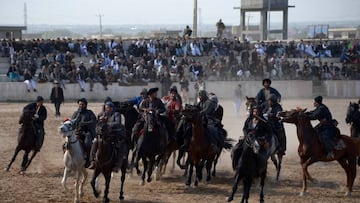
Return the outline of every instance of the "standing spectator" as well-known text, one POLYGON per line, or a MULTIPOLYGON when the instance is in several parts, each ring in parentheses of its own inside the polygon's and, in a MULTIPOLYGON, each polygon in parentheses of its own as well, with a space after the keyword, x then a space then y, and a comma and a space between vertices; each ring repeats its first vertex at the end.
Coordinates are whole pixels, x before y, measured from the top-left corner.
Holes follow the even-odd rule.
POLYGON ((235 102, 234 104, 235 108, 236 116, 239 117, 239 114, 242 101, 243 97, 242 91, 241 88, 241 84, 237 84, 239 85, 235 88, 234 94, 235 92, 235 102))
POLYGON ((182 76, 179 83, 180 83, 180 87, 182 100, 183 100, 185 104, 189 104, 189 98, 188 94, 189 90, 189 81, 184 77, 186 76, 182 76))
POLYGON ((84 92, 85 90, 85 78, 86 80, 85 75, 86 74, 82 69, 78 68, 76 70, 76 75, 77 81, 81 89, 81 92, 84 92))
POLYGON ((190 25, 187 25, 183 32, 183 38, 186 39, 190 37, 192 33, 192 31, 190 27, 188 26, 190 25))
POLYGON ((15 81, 13 80, 16 79, 16 81, 20 81, 20 77, 19 72, 17 68, 16 64, 11 64, 8 70, 7 75, 10 79, 11 82, 15 81))
POLYGON ((194 103, 196 104, 198 103, 199 93, 199 92, 203 90, 205 91, 206 89, 205 83, 202 79, 200 76, 194 85, 195 93, 194 103))
POLYGON ((64 103, 64 99, 63 90, 59 85, 59 83, 56 79, 54 82, 54 86, 51 91, 50 97, 51 103, 53 103, 54 104, 56 113, 55 114, 56 117, 60 117, 60 107, 61 103, 64 103))
POLYGON ((36 88, 36 83, 30 70, 25 70, 24 78, 24 82, 26 85, 27 91, 30 92, 31 87, 35 93, 37 91, 36 88))
POLYGON ((225 29, 225 25, 222 21, 222 19, 218 19, 220 20, 216 23, 217 33, 217 38, 220 38, 218 39, 222 38, 223 32, 225 29))
POLYGON ((160 82, 162 86, 161 91, 162 89, 162 97, 166 96, 168 93, 170 89, 172 82, 170 78, 170 74, 167 72, 165 72, 163 76, 160 81, 160 82))

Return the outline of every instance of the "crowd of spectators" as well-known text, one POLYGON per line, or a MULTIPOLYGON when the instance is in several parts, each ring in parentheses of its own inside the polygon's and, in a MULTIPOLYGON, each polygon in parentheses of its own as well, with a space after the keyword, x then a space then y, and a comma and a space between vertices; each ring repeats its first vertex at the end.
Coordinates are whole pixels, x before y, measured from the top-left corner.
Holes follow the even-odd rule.
POLYGON ((232 39, 210 38, 194 38, 180 37, 176 39, 159 39, 115 40, 79 39, 75 40, 66 38, 60 39, 2 40, 0 46, 2 57, 9 57, 10 65, 8 75, 12 81, 19 81, 27 74, 27 79, 32 79, 36 74, 37 82, 59 81, 63 84, 68 83, 79 83, 81 91, 85 91, 85 83, 89 83, 91 92, 95 82, 100 82, 106 91, 108 85, 114 82, 128 83, 139 82, 161 81, 164 77, 178 80, 183 77, 196 81, 199 77, 215 80, 249 80, 266 78, 279 79, 360 79, 358 63, 358 58, 360 51, 360 43, 356 41, 291 41, 279 41, 250 43, 246 41, 240 41, 236 38, 232 39), (339 58, 342 63, 336 64, 328 63, 323 58, 339 58), (76 56, 88 61, 81 61, 76 64, 76 56))

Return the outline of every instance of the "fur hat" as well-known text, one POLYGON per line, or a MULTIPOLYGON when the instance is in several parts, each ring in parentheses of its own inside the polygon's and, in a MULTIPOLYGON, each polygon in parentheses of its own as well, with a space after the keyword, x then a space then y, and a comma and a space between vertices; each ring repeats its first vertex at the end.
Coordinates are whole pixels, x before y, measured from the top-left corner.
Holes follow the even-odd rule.
POLYGON ((82 102, 86 105, 88 104, 87 100, 84 98, 82 98, 78 100, 77 103, 82 102))
POLYGON ((108 106, 113 108, 114 106, 113 102, 109 101, 108 100, 105 104, 105 106, 108 106))
POLYGON ((147 93, 149 95, 150 95, 158 91, 160 89, 156 87, 154 88, 150 88, 147 93))
POLYGON ((322 96, 318 96, 314 98, 314 101, 320 104, 322 104, 323 97, 322 96))
POLYGON ((45 99, 41 96, 39 96, 36 98, 36 102, 43 102, 44 100, 45 99))

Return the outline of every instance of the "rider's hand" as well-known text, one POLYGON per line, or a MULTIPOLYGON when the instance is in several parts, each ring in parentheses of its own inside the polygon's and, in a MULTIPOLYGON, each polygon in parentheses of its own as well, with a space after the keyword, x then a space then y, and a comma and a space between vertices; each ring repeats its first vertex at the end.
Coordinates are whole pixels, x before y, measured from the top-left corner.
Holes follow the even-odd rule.
POLYGON ((34 118, 38 119, 40 117, 38 116, 40 115, 36 114, 35 113, 34 118))

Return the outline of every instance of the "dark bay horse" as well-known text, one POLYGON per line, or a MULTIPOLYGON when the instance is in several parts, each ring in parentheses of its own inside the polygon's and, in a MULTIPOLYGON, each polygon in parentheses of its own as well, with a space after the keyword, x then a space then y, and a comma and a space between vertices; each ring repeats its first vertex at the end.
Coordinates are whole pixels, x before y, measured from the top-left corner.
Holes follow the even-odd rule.
MULTIPOLYGON (((283 157, 283 154, 279 152, 280 151, 276 148, 277 149, 273 150, 270 157, 276 169, 276 181, 280 180, 279 179, 280 174, 281 170, 281 166, 283 157)), ((252 112, 253 108, 257 106, 256 98, 254 97, 247 97, 246 95, 246 101, 245 106, 246 104, 247 113, 248 115, 252 112)))
POLYGON ((21 165, 21 169, 20 173, 23 174, 29 166, 35 156, 36 156, 37 152, 35 149, 35 138, 36 134, 34 125, 33 124, 33 119, 32 119, 35 113, 34 111, 24 110, 19 120, 19 124, 21 124, 21 127, 18 134, 18 143, 15 149, 14 155, 5 170, 9 171, 12 164, 15 160, 18 154, 21 150, 25 151, 23 158, 22 164, 21 165), (31 151, 33 151, 32 156, 31 154, 30 160, 28 157, 31 151))
POLYGON ((95 161, 95 168, 93 174, 92 180, 91 181, 91 185, 93 189, 93 193, 96 198, 99 197, 99 192, 96 187, 96 179, 101 172, 105 178, 105 187, 103 201, 105 203, 109 202, 108 194, 110 185, 111 175, 115 160, 117 156, 125 157, 124 158, 121 165, 121 178, 120 195, 119 197, 120 201, 124 200, 124 194, 123 190, 126 173, 127 163, 127 152, 128 148, 126 140, 121 140, 123 141, 118 142, 118 148, 123 149, 121 154, 117 154, 118 150, 115 147, 116 142, 113 138, 109 136, 110 134, 108 125, 102 121, 98 121, 96 128, 97 137, 98 141, 97 151, 95 161))
POLYGON ((328 162, 336 160, 342 167, 346 173, 347 181, 346 188, 347 186, 346 196, 350 196, 352 191, 353 185, 356 175, 356 158, 360 153, 360 143, 359 139, 349 137, 345 135, 341 135, 337 138, 336 145, 334 149, 334 158, 327 158, 326 153, 323 148, 321 144, 318 136, 316 131, 313 127, 309 119, 305 113, 306 109, 294 109, 296 110, 284 111, 279 114, 283 119, 284 122, 295 124, 297 129, 297 135, 299 142, 298 150, 298 154, 300 158, 302 169, 302 189, 300 195, 304 195, 307 191, 307 179, 314 182, 314 180, 310 175, 308 171, 308 166, 316 162, 321 161, 328 162))
POLYGON ((147 182, 151 182, 152 180, 151 176, 154 168, 156 159, 160 160, 162 158, 157 156, 163 156, 165 149, 165 139, 160 131, 159 127, 156 121, 155 112, 149 111, 151 112, 145 112, 143 116, 145 116, 145 121, 143 129, 140 131, 138 140, 136 146, 134 165, 137 171, 141 173, 139 169, 139 165, 138 165, 140 158, 143 163, 142 180, 140 184, 143 185, 145 184, 145 177, 147 172, 147 182))
MULTIPOLYGON (((359 104, 354 102, 355 103, 351 102, 350 103, 348 107, 346 116, 345 120, 347 124, 350 124, 350 136, 360 138, 360 117, 359 104)), ((359 166, 360 164, 360 157, 359 156, 357 161, 359 166)))
MULTIPOLYGON (((216 152, 211 146, 211 141, 209 136, 213 136, 205 126, 203 125, 202 120, 200 113, 200 109, 196 106, 190 105, 186 105, 186 106, 182 113, 187 121, 191 122, 192 126, 192 136, 188 153, 190 158, 189 172, 186 183, 186 188, 190 187, 193 170, 194 165, 195 166, 196 172, 196 176, 195 180, 194 185, 197 186, 199 181, 201 181, 202 177, 202 170, 204 163, 206 166, 207 174, 206 180, 208 183, 211 179, 211 168, 213 163, 215 159, 219 157, 223 148, 229 149, 232 147, 231 140, 225 140, 225 134, 223 138, 219 138, 223 141, 216 152)), ((216 166, 214 164, 214 169, 216 166)))
POLYGON ((243 193, 241 203, 245 202, 247 203, 250 195, 250 191, 253 180, 257 177, 260 177, 260 202, 264 202, 264 193, 263 188, 264 190, 265 181, 267 170, 267 155, 265 151, 261 151, 261 147, 255 136, 246 136, 244 143, 243 149, 238 160, 236 164, 236 171, 231 195, 227 199, 228 202, 232 201, 237 190, 238 184, 240 180, 243 180, 243 193))

